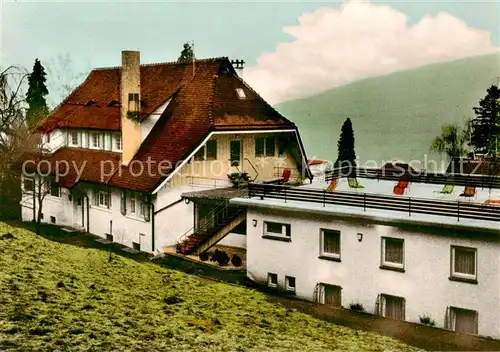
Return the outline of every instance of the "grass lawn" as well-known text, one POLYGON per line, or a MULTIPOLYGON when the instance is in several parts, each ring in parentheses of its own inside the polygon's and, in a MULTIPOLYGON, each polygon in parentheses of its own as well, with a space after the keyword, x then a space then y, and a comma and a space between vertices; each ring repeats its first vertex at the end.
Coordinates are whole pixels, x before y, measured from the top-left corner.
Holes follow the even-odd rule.
POLYGON ((24 229, 15 228, 0 222, 0 235, 9 232, 16 238, 0 240, 0 350, 11 348, 15 350, 116 350, 124 351, 153 350, 257 350, 329 350, 370 350, 416 350, 392 339, 331 324, 270 302, 265 294, 246 288, 203 280, 147 262, 139 262, 113 254, 111 262, 109 253, 99 249, 87 249, 48 240, 24 229))

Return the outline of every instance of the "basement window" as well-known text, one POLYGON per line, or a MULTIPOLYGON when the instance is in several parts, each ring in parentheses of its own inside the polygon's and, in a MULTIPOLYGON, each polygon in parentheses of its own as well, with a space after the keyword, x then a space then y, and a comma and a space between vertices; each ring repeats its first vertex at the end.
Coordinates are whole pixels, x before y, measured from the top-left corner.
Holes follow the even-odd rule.
POLYGON ((296 290, 296 282, 295 277, 285 276, 285 290, 289 292, 295 292, 296 290))
POLYGON ((50 222, 53 224, 57 223, 56 222, 56 218, 54 216, 50 216, 50 222))
POLYGON ((245 99, 246 99, 246 95, 243 89, 241 88, 237 88, 235 89, 237 97, 242 100, 245 99))
POLYGON ((133 249, 137 251, 140 251, 141 249, 140 243, 133 242, 132 245, 133 245, 133 249))
POLYGON ((278 284, 278 279, 277 274, 273 273, 268 273, 268 287, 277 288, 278 284))

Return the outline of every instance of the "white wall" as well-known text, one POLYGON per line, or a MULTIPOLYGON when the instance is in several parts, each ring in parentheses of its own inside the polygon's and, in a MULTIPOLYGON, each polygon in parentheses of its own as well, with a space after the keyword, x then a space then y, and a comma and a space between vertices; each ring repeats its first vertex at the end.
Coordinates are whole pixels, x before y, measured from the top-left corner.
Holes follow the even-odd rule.
POLYGON ((453 230, 449 231, 449 236, 431 234, 382 225, 373 225, 316 217, 312 214, 306 215, 288 211, 284 214, 262 208, 248 209, 247 220, 247 269, 249 278, 262 283, 267 282, 267 272, 278 274, 279 285, 284 285, 285 275, 296 277, 296 294, 302 299, 313 300, 314 287, 319 282, 342 286, 342 305, 347 308, 351 302, 361 302, 367 312, 374 313, 377 296, 382 293, 406 298, 406 321, 419 322, 419 316, 428 314, 435 320, 438 327, 444 327, 444 319, 447 306, 477 310, 479 318, 478 334, 500 337, 500 297, 499 282, 500 246, 498 241, 483 241, 480 233, 471 233, 469 238, 453 237, 453 230), (450 245, 457 245, 478 248, 478 284, 450 281, 450 245), (404 238, 405 273, 380 269, 382 236, 404 238), (341 231, 341 263, 317 258, 320 252, 320 227, 341 231), (276 241, 262 238, 264 220, 291 223, 291 242, 276 241), (363 241, 358 243, 357 232, 363 233, 363 241), (257 226, 253 228, 252 219, 257 219, 257 226))

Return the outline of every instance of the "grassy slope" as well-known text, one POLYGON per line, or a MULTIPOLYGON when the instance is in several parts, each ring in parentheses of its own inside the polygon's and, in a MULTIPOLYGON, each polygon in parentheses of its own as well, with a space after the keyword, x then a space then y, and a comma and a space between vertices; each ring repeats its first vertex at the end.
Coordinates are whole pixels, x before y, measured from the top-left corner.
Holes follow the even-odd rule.
POLYGON ((12 232, 16 239, 0 240, 0 334, 0 350, 8 346, 22 350, 49 350, 53 348, 77 350, 97 349, 120 350, 223 350, 410 350, 410 348, 388 338, 333 325, 295 311, 289 310, 268 301, 265 295, 256 291, 226 284, 202 281, 179 272, 163 268, 151 263, 141 263, 115 255, 110 264, 107 251, 88 249, 50 241, 23 229, 16 229, 0 222, 0 233, 12 232), (177 298, 181 302, 172 304, 177 298))
POLYGON ((423 160, 432 140, 439 133, 441 124, 463 121, 467 117, 473 116, 472 107, 477 105, 480 98, 485 94, 487 89, 500 74, 500 54, 489 55, 427 66, 420 68, 367 79, 327 91, 309 98, 284 103, 277 106, 280 112, 295 122, 299 126, 309 157, 316 156, 335 160, 337 155, 337 143, 343 121, 348 117, 352 118, 356 141, 356 151, 361 161, 372 160, 379 162, 395 158, 423 160))

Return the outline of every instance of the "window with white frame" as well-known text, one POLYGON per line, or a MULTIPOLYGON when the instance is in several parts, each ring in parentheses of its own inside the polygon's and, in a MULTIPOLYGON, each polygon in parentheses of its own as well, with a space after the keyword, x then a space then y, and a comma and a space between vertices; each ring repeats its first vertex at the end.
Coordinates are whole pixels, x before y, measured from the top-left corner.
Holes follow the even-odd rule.
POLYGON ((113 136, 113 148, 116 150, 122 150, 122 139, 121 134, 116 134, 114 135, 113 136))
POLYGON ((268 280, 267 278, 268 287, 277 288, 278 286, 278 278, 277 274, 273 273, 268 273, 268 280))
POLYGON ((70 146, 79 146, 79 133, 76 131, 69 131, 68 141, 70 146))
POLYGON ((477 280, 477 249, 473 248, 457 246, 451 246, 451 278, 469 280, 477 280))
POLYGON ((111 194, 107 188, 103 187, 98 187, 94 190, 93 195, 94 193, 93 200, 93 205, 99 207, 107 208, 111 208, 111 194))
POLYGON ((478 334, 478 312, 474 310, 467 309, 454 307, 449 307, 447 315, 447 328, 456 332, 474 334, 478 334))
POLYGON ((273 136, 269 136, 267 137, 261 137, 255 138, 255 156, 258 157, 271 156, 275 156, 275 137, 273 136))
POLYGON ((264 224, 264 236, 271 237, 275 237, 279 238, 290 239, 291 237, 290 224, 286 224, 274 222, 265 221, 264 224))
POLYGON ((401 297, 394 296, 392 295, 382 294, 379 296, 378 309, 379 309, 378 314, 382 316, 394 319, 401 320, 405 320, 405 299, 401 297))
POLYGON ((100 190, 98 194, 98 204, 99 206, 109 208, 110 206, 110 195, 108 192, 100 190))
POLYGON ((285 290, 291 292, 295 292, 296 290, 296 281, 295 277, 287 276, 285 276, 285 290))
POLYGON ((404 239, 384 237, 382 239, 382 254, 381 267, 391 269, 404 269, 404 239))
POLYGON ((324 229, 320 229, 320 245, 321 247, 320 256, 335 259, 340 259, 340 238, 341 234, 340 231, 324 229))
POLYGON ((101 134, 99 133, 91 133, 90 137, 91 143, 91 147, 94 148, 101 148, 101 134))

